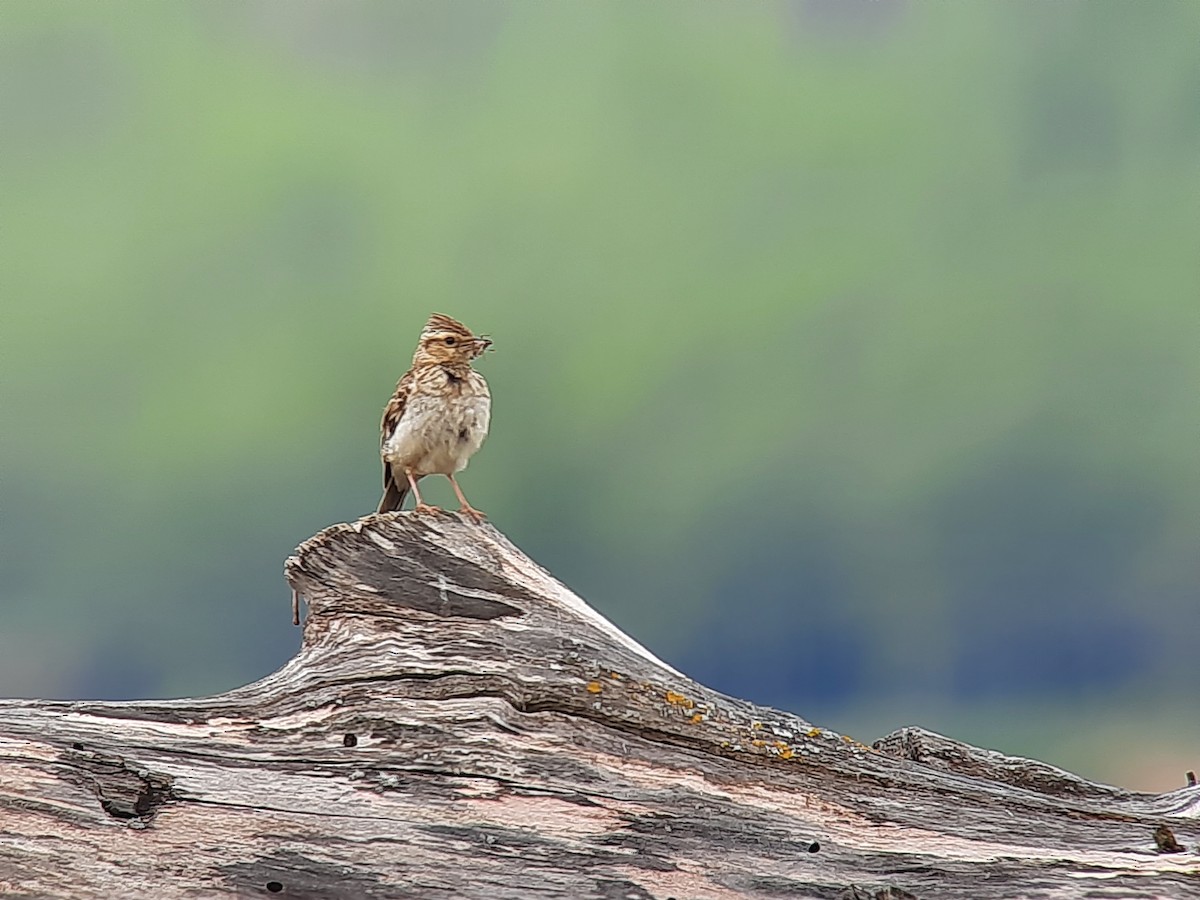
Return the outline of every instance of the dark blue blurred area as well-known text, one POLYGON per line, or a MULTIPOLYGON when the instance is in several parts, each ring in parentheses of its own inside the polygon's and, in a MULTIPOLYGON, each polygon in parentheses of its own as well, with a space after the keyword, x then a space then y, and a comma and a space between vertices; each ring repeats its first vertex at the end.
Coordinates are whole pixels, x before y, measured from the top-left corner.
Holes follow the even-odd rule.
POLYGON ((786 707, 818 702, 822 707, 852 701, 864 688, 869 639, 842 608, 841 600, 850 588, 840 544, 818 530, 819 522, 809 521, 809 529, 799 535, 780 520, 772 530, 728 535, 730 564, 714 582, 703 606, 713 610, 695 639, 677 661, 677 668, 734 696, 751 697, 765 704, 786 707))
POLYGON ((1140 599, 1131 589, 1148 548, 1160 540, 1164 524, 1163 502, 1151 492, 1139 493, 1131 483, 1086 477, 1069 461, 1017 454, 977 472, 967 484, 956 484, 935 507, 934 516, 943 550, 944 570, 958 604, 953 624, 958 650, 952 674, 955 695, 969 701, 991 696, 1038 694, 1050 683, 1065 695, 1110 690, 1151 669, 1162 648, 1154 634, 1161 627, 1139 615, 1140 599))

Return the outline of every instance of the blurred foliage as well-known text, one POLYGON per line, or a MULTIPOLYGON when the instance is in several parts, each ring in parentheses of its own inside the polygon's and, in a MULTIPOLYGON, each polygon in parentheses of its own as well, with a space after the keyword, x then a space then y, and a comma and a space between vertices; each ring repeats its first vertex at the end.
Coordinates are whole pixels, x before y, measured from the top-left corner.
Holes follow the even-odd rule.
POLYGON ((1113 697, 1109 714, 1189 692, 1197 681, 1200 359, 1200 155, 1200 4, 797 2, 774 3, 202 2, 159 4, 6 0, 0 7, 0 695, 118 696, 217 692, 270 671, 295 648, 280 563, 295 544, 320 528, 375 508, 378 415, 429 311, 448 311, 497 341, 483 367, 496 397, 492 437, 463 479, 468 494, 518 543, 656 652, 713 686, 837 723, 868 703, 910 723, 906 710, 1090 704, 1113 697))

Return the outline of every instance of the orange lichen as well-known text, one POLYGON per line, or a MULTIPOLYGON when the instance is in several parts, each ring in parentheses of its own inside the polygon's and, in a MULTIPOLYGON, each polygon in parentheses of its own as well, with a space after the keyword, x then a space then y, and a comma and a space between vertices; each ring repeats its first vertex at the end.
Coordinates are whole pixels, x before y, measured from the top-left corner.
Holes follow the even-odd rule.
POLYGON ((666 702, 688 709, 694 708, 695 702, 683 695, 670 690, 665 690, 665 696, 666 702))
POLYGON ((878 752, 872 747, 865 745, 851 737, 846 735, 841 735, 841 740, 846 744, 860 750, 865 750, 873 752, 878 752))
POLYGON ((622 676, 616 672, 610 672, 609 675, 610 679, 616 680, 620 680, 622 676))
POLYGON ((807 732, 807 736, 810 738, 816 738, 822 736, 822 731, 818 728, 814 727, 807 732))
POLYGON ((785 759, 791 759, 794 755, 793 750, 785 743, 781 741, 775 741, 774 746, 778 751, 780 758, 785 759))
POLYGON ((703 713, 697 712, 690 717, 689 721, 693 724, 698 724, 704 720, 703 713))
POLYGON ((600 693, 603 689, 601 683, 594 681, 592 681, 587 684, 586 689, 589 693, 595 694, 600 693))

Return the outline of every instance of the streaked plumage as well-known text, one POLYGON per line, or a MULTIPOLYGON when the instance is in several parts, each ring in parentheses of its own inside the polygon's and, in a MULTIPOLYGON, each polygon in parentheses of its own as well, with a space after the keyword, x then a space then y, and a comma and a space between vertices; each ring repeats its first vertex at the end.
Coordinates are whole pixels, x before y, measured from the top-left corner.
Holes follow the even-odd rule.
POLYGON ((413 357, 412 366, 401 378, 384 411, 381 424, 381 449, 384 489, 378 512, 400 509, 409 490, 414 491, 417 512, 437 512, 422 501, 416 483, 426 475, 440 474, 448 476, 462 505, 461 511, 481 522, 483 514, 469 505, 454 476, 465 467, 486 438, 490 421, 490 394, 486 381, 470 364, 491 345, 490 339, 475 336, 468 328, 450 317, 434 313, 426 324, 413 357))

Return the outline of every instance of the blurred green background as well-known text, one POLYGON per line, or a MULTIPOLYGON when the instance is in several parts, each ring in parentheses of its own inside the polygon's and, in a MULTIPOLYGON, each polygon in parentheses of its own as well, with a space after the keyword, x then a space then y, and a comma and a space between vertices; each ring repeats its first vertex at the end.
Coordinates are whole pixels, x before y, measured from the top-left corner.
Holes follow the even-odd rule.
POLYGON ((1200 4, 800 2, 18 2, 0 4, 0 695, 115 698, 213 693, 266 674, 296 649, 281 564, 294 545, 324 526, 372 511, 378 498, 377 420, 429 311, 446 311, 496 339, 482 366, 495 394, 493 434, 462 480, 469 497, 526 550, 661 657, 718 689, 783 707, 867 741, 912 723, 1136 788, 1180 787, 1200 742, 1200 537, 1200 4))

